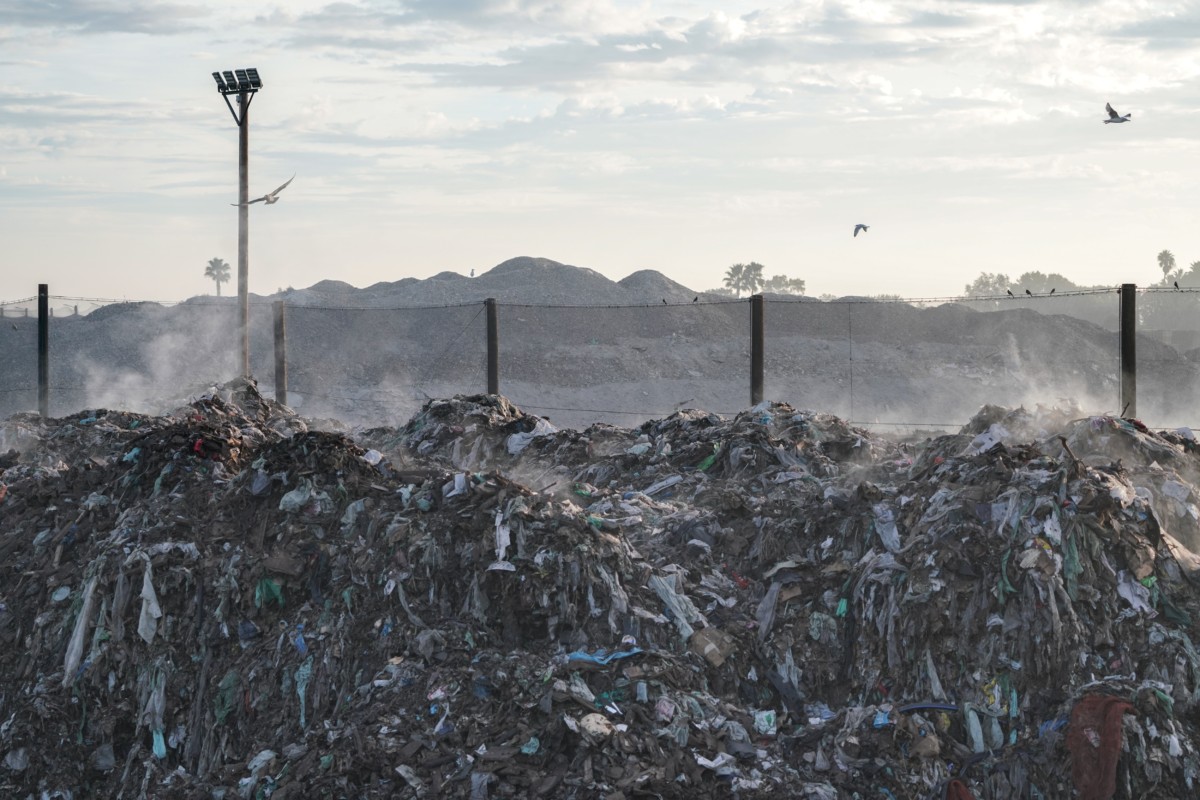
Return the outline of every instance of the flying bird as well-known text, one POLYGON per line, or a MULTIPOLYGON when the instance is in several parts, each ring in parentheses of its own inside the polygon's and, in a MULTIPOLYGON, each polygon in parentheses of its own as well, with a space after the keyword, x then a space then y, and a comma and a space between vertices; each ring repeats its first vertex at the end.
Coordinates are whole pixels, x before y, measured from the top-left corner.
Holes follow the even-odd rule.
POLYGON ((1025 289, 1025 293, 1029 296, 1033 297, 1033 293, 1029 289, 1025 289))
POLYGON ((869 226, 865 224, 860 223, 855 225, 853 234, 856 238, 860 230, 866 232, 869 228, 869 226))
MULTIPOLYGON (((246 205, 253 204, 259 202, 264 202, 268 205, 276 203, 279 199, 278 195, 283 190, 294 180, 295 174, 289 180, 273 191, 263 196, 247 202, 246 205)), ((238 207, 242 204, 230 204, 238 207)))
POLYGON ((1120 115, 1111 105, 1110 103, 1106 103, 1106 110, 1110 118, 1102 121, 1106 124, 1113 123, 1122 123, 1130 121, 1131 117, 1131 114, 1120 115))

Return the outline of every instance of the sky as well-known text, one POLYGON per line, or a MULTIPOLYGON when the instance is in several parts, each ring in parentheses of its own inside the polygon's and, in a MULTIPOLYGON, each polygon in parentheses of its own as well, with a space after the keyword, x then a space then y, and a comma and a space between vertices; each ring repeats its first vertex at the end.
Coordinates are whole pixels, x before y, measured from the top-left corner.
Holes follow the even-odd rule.
POLYGON ((275 204, 250 207, 250 291, 263 294, 333 278, 359 287, 444 271, 481 272, 513 256, 538 256, 595 270, 613 279, 650 268, 694 289, 716 288, 732 263, 758 261, 766 274, 804 279, 808 295, 885 294, 924 298, 958 294, 981 273, 1057 272, 1083 285, 1149 284, 1162 278, 1155 255, 1169 248, 1182 266, 1200 259, 1200 4, 1193 2, 985 2, 516 0, 268 0, 259 3, 0 0, 0 301, 29 297, 42 282, 57 296, 174 300, 215 291, 203 270, 211 257, 237 264, 237 129, 211 77, 211 71, 256 66, 265 85, 250 106, 250 192, 256 197, 297 176, 275 204), (1133 120, 1105 126, 1106 101, 1133 120))

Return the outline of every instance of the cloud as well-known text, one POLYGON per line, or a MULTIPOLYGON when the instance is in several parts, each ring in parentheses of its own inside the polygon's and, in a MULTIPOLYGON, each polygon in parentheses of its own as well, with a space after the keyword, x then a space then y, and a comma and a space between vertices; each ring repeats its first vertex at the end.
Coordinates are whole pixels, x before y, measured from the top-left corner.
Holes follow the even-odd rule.
POLYGON ((1195 47, 1200 39, 1200 15, 1190 8, 1188 14, 1176 14, 1161 16, 1151 19, 1139 20, 1122 26, 1113 32, 1115 37, 1143 40, 1146 46, 1152 49, 1175 49, 1195 47))
POLYGON ((97 2, 86 0, 61 0, 57 2, 29 2, 25 0, 0 0, 0 23, 17 27, 30 28, 63 29, 89 34, 121 32, 155 35, 168 35, 196 29, 200 20, 211 15, 203 6, 141 0, 126 2, 97 2))

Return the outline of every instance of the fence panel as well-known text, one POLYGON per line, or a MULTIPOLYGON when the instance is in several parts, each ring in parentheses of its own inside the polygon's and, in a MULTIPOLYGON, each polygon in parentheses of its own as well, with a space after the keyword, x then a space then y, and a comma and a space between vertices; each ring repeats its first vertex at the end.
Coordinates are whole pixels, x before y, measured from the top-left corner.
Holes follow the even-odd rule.
POLYGON ((1157 427, 1185 427, 1200 428, 1200 419, 1196 399, 1200 390, 1200 288, 1185 287, 1180 290, 1156 287, 1140 291, 1137 299, 1139 331, 1137 346, 1138 387, 1137 402, 1138 417, 1148 424, 1157 427))
POLYGON ((822 302, 805 299, 770 301, 767 311, 767 396, 807 408, 834 413, 858 424, 898 429, 957 428, 985 404, 1015 406, 1052 405, 1115 413, 1119 392, 1118 298, 1115 290, 1084 295, 915 301, 851 298, 822 302))
MULTIPOLYGON (((403 424, 430 398, 486 392, 486 337, 484 303, 453 306, 410 308, 342 308, 287 306, 288 404, 307 416, 331 417, 350 424, 403 424)), ((259 384, 273 391, 273 364, 267 360, 271 352, 269 340, 251 348, 265 360, 254 368, 263 378, 259 384)))
MULTIPOLYGON (((237 311, 232 298, 225 302, 208 297, 177 304, 150 302, 71 302, 77 299, 51 296, 53 314, 49 321, 50 416, 61 416, 86 408, 113 408, 156 413, 236 374, 237 311)), ((7 314, 3 320, 5 369, 12 364, 11 379, 0 394, 0 415, 37 410, 37 320, 34 314, 11 319, 7 314)))
POLYGON ((687 407, 728 414, 746 407, 749 399, 750 305, 746 299, 637 306, 544 306, 498 303, 501 393, 525 409, 550 418, 557 426, 582 428, 596 421, 633 427, 650 418, 661 418, 687 407))

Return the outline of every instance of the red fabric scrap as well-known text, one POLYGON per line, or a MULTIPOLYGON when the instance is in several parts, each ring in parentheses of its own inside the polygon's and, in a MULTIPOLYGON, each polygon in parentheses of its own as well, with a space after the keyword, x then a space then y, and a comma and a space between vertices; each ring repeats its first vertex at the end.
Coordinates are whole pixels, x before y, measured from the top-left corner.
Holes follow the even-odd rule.
POLYGON ((976 800, 975 796, 964 782, 958 779, 952 779, 946 787, 945 800, 976 800))
POLYGON ((1122 698, 1108 695, 1090 694, 1081 698, 1073 707, 1066 737, 1066 745, 1071 754, 1072 776, 1080 800, 1111 800, 1116 790, 1116 770, 1123 739, 1123 714, 1134 711, 1132 704, 1122 698))

